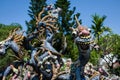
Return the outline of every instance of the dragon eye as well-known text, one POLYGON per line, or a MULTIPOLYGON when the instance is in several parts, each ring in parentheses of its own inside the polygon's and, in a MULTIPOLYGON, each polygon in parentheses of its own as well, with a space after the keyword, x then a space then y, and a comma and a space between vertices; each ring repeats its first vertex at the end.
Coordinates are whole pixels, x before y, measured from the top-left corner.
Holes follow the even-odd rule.
POLYGON ((88 28, 88 31, 91 32, 91 30, 92 29, 88 28))
POLYGON ((5 42, 4 46, 5 45, 6 48, 8 46, 8 42, 5 42))

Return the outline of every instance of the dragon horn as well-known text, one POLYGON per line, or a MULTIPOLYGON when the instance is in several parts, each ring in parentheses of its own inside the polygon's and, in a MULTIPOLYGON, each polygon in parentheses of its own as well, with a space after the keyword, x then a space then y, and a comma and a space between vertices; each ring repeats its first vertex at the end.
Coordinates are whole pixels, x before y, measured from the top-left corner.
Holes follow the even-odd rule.
POLYGON ((78 26, 80 26, 80 24, 75 14, 75 19, 78 26))

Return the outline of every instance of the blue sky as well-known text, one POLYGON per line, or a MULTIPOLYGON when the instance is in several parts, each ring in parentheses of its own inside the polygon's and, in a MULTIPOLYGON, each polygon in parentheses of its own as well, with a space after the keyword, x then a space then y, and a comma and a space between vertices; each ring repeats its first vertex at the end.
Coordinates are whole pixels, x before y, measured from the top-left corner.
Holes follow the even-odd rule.
MULTIPOLYGON (((91 16, 95 14, 95 13, 101 16, 106 15, 107 17, 104 23, 105 26, 109 26, 112 30, 114 33, 119 34, 120 34, 120 7, 119 3, 120 5, 120 0, 70 0, 71 1, 71 5, 70 8, 76 7, 76 14, 77 12, 81 13, 80 18, 81 20, 82 18, 82 25, 90 27, 92 23, 91 20, 92 22, 92 18, 91 16)), ((28 15, 28 11, 26 11, 30 8, 28 8, 30 4, 29 5, 30 0, 1 0, 0 3, 0 23, 5 24, 18 23, 22 25, 24 30, 26 30, 25 20, 29 21, 30 19, 30 17, 28 15)), ((49 5, 50 4, 55 3, 56 0, 47 0, 49 5)))

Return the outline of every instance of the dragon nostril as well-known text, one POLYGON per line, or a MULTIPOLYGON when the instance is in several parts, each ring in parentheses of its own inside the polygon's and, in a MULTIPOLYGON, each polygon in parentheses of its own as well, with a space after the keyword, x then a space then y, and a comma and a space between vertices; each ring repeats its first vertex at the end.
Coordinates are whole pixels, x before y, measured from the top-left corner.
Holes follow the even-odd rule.
POLYGON ((91 33, 87 30, 83 30, 82 33, 84 35, 89 35, 91 33))

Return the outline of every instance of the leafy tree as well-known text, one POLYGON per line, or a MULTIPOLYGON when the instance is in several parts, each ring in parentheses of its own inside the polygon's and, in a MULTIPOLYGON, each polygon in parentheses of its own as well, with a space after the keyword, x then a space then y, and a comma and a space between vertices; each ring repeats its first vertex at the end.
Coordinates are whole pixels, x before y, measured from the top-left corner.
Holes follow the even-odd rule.
MULTIPOLYGON (((78 51, 76 45, 75 45, 70 33, 71 33, 70 29, 69 28, 73 26, 75 23, 76 22, 74 17, 75 13, 74 15, 76 9, 74 6, 72 10, 70 10, 70 3, 71 5, 70 1, 66 0, 57 0, 55 4, 55 6, 61 8, 62 10, 62 11, 59 17, 58 22, 58 26, 60 30, 60 33, 61 31, 62 35, 60 34, 58 34, 62 36, 61 37, 62 39, 63 34, 66 36, 67 48, 65 54, 67 54, 63 56, 71 57, 74 61, 77 57, 78 53, 78 51)), ((77 13, 76 16, 79 17, 80 15, 80 13, 77 13)), ((61 40, 59 37, 58 39, 58 43, 61 43, 59 41, 61 41, 61 40)), ((61 44, 57 45, 57 46, 61 46, 59 45, 61 44)), ((58 49, 59 51, 59 48, 58 49)))
POLYGON ((78 57, 79 54, 77 46, 73 40, 71 39, 71 35, 67 35, 66 38, 67 36, 67 43, 68 45, 66 51, 66 57, 72 58, 73 61, 77 60, 79 56, 78 57))
POLYGON ((120 57, 120 45, 119 47, 120 43, 120 36, 116 34, 109 34, 102 36, 100 39, 100 47, 103 52, 107 51, 106 50, 113 53, 114 54, 119 55, 120 57))
POLYGON ((28 12, 29 17, 30 15, 31 20, 30 21, 26 21, 26 23, 28 30, 27 31, 28 33, 34 31, 36 26, 36 22, 35 15, 36 17, 41 10, 42 12, 43 7, 46 6, 46 0, 31 0, 30 3, 29 9, 28 12))
MULTIPOLYGON (((76 9, 74 6, 72 10, 68 9, 70 8, 70 3, 71 5, 70 1, 66 0, 57 0, 55 5, 60 8, 62 9, 62 11, 60 17, 58 21, 60 22, 58 22, 59 24, 60 30, 65 34, 69 34, 70 32, 69 26, 70 27, 74 26, 72 25, 75 24, 74 15, 74 13, 76 9), (64 4, 64 5, 63 6, 63 4, 64 4)), ((75 14, 77 15, 78 18, 80 15, 80 13, 75 14)))
POLYGON ((93 25, 92 23, 91 28, 93 31, 94 36, 97 38, 99 44, 99 39, 101 34, 104 34, 102 33, 106 31, 107 32, 111 32, 111 29, 110 28, 103 25, 104 20, 105 22, 106 16, 104 16, 100 17, 99 15, 95 14, 96 15, 92 15, 93 20, 92 21, 93 25))
POLYGON ((91 51, 90 62, 94 65, 98 65, 98 61, 100 57, 100 54, 103 52, 99 51, 99 52, 95 50, 93 50, 91 51))
MULTIPOLYGON (((109 54, 110 53, 114 54, 115 57, 116 55, 119 61, 120 57, 120 45, 119 47, 120 43, 120 35, 116 34, 109 34, 102 36, 100 39, 100 47, 102 51, 102 54, 103 56, 106 50, 109 54)), ((110 71, 110 72, 119 76, 120 76, 119 73, 120 75, 120 67, 115 69, 114 69, 110 66, 109 65, 110 71)))
MULTIPOLYGON (((105 32, 111 32, 111 29, 108 27, 104 26, 104 24, 103 24, 106 18, 105 14, 103 17, 102 15, 102 17, 96 14, 91 16, 93 17, 91 18, 93 18, 91 27, 93 35, 94 35, 97 40, 96 42, 98 42, 99 47, 101 45, 100 40, 100 36, 105 32)), ((98 62, 97 61, 99 60, 100 56, 102 53, 102 51, 97 51, 93 50, 91 53, 91 57, 90 60, 93 64, 97 64, 98 62)), ((104 42, 103 41, 103 43, 104 43, 104 42)))

